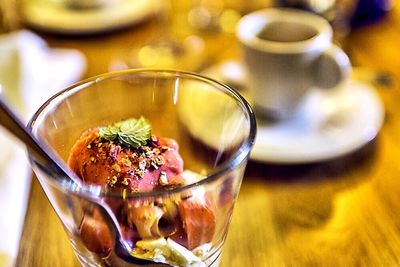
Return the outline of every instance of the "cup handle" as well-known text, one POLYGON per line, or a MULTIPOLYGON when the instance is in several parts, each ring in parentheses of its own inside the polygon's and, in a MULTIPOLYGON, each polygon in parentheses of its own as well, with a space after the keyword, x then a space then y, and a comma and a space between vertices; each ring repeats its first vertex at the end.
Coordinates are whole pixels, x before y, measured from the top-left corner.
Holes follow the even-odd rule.
POLYGON ((348 57, 342 49, 335 45, 332 45, 322 53, 313 64, 312 68, 314 80, 315 85, 320 88, 333 88, 341 82, 348 78, 351 72, 351 65, 350 61, 348 57))

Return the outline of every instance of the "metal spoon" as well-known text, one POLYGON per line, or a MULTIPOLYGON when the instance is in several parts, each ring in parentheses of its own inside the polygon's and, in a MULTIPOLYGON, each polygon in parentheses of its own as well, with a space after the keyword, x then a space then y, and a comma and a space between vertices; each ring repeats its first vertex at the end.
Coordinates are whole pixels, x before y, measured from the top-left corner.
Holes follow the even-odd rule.
MULTIPOLYGON (((11 109, 5 101, 0 96, 0 124, 14 135, 27 146, 29 152, 32 156, 34 161, 40 166, 42 171, 58 180, 66 180, 80 187, 80 179, 72 172, 48 149, 29 131, 27 129, 19 118, 11 109)), ((114 214, 108 206, 100 201, 99 199, 93 196, 89 199, 91 204, 101 212, 111 232, 112 237, 115 241, 111 254, 116 255, 119 261, 129 264, 157 266, 172 266, 164 263, 159 263, 135 257, 130 254, 131 249, 124 239, 123 239, 119 224, 114 214)))

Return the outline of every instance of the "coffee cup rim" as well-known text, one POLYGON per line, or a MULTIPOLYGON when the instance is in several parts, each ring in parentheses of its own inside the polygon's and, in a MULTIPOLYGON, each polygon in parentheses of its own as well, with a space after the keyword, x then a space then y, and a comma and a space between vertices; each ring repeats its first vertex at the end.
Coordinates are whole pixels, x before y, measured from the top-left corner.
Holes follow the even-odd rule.
POLYGON ((329 22, 324 18, 316 14, 296 9, 288 8, 266 8, 248 14, 242 17, 238 23, 236 31, 236 35, 240 42, 245 45, 262 51, 280 54, 290 54, 303 53, 312 50, 322 50, 331 43, 333 32, 329 22), (266 24, 271 22, 285 22, 301 24, 312 27, 316 30, 317 34, 309 39, 291 42, 285 42, 273 41, 262 39, 257 36, 265 26, 266 24))

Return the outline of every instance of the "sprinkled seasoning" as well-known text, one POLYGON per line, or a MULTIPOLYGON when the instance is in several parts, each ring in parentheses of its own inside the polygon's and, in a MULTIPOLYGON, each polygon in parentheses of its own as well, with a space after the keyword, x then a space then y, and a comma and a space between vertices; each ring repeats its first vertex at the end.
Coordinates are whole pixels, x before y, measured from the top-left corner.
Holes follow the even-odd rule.
POLYGON ((146 166, 146 160, 142 159, 144 160, 140 160, 138 166, 140 170, 145 170, 146 166))
POLYGON ((150 163, 150 166, 154 168, 156 170, 160 167, 158 166, 154 159, 152 159, 150 163))
POLYGON ((127 127, 122 127, 117 124, 103 128, 100 134, 96 133, 97 137, 85 146, 90 150, 89 159, 85 164, 92 164, 94 168, 102 168, 102 166, 108 166, 107 171, 109 176, 106 180, 106 184, 109 188, 116 189, 124 189, 132 190, 136 182, 146 177, 146 173, 150 176, 155 175, 160 175, 151 184, 155 186, 160 185, 164 186, 170 185, 167 174, 162 166, 167 164, 167 158, 168 154, 163 153, 173 149, 167 145, 163 145, 162 139, 153 135, 147 135, 150 129, 143 118, 141 122, 126 120, 127 127), (114 134, 113 130, 119 130, 116 137, 110 135, 114 134), (117 135, 123 134, 121 139, 117 135))
POLYGON ((161 171, 160 173, 159 180, 159 184, 164 186, 167 185, 168 185, 167 173, 165 171, 161 171))
POLYGON ((157 156, 155 159, 156 164, 159 166, 161 166, 165 164, 165 158, 162 156, 157 156))
POLYGON ((122 182, 121 183, 126 186, 129 185, 130 181, 130 179, 128 178, 124 178, 122 182))
POLYGON ((117 177, 115 176, 111 176, 113 177, 109 177, 108 181, 108 185, 111 187, 114 187, 117 181, 117 177))
POLYGON ((139 180, 140 179, 144 177, 143 176, 145 172, 144 170, 135 169, 135 174, 139 180))
POLYGON ((116 171, 117 172, 121 172, 121 167, 116 163, 117 164, 113 164, 112 169, 116 171))
POLYGON ((127 157, 123 158, 119 161, 124 165, 129 167, 133 164, 132 163, 129 159, 130 158, 125 158, 127 157))

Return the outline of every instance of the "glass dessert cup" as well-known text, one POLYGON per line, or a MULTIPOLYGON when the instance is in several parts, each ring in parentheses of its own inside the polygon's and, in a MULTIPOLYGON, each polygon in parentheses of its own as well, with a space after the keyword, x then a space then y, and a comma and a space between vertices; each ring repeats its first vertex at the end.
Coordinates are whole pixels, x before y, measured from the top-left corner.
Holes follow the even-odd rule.
POLYGON ((178 187, 148 192, 138 192, 123 190, 107 190, 103 187, 75 182, 45 171, 46 167, 30 157, 33 168, 46 194, 62 223, 78 258, 83 266, 137 266, 125 262, 110 252, 113 242, 105 218, 90 199, 99 199, 113 211, 124 240, 133 255, 175 266, 218 266, 222 250, 250 151, 254 142, 256 128, 254 115, 249 105, 242 97, 229 87, 216 81, 191 73, 169 70, 138 69, 107 73, 78 83, 62 91, 51 98, 38 110, 28 125, 34 135, 48 146, 62 161, 67 162, 71 148, 85 130, 114 123, 123 119, 145 117, 151 123, 153 134, 174 139, 179 145, 179 151, 184 163, 184 175, 193 182, 178 187), (134 225, 127 223, 120 214, 128 207, 137 207, 145 215, 136 220, 134 225))

